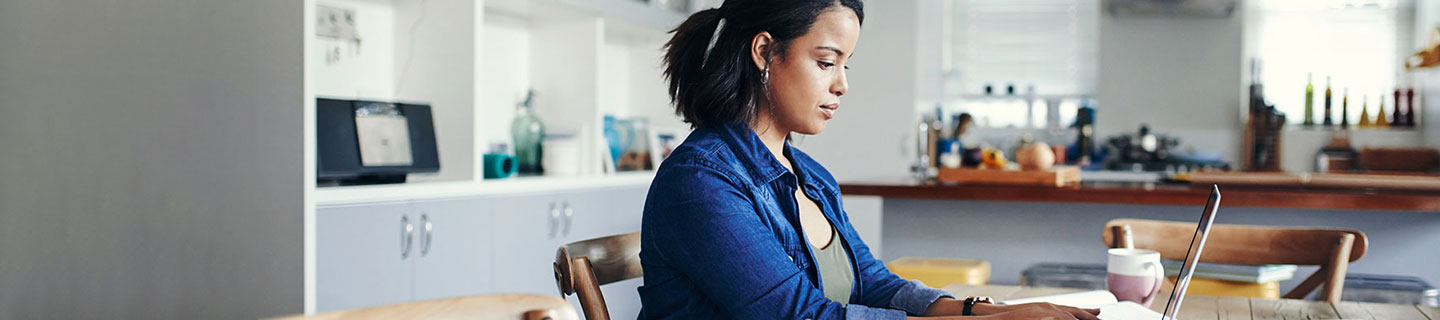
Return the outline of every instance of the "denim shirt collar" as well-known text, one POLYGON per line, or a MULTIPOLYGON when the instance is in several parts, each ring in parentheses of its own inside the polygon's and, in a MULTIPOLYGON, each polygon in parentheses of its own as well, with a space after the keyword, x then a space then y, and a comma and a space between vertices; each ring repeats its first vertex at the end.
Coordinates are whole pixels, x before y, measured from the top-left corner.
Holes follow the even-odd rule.
MULTIPOLYGON (((755 182, 759 184, 768 184, 790 172, 785 168, 760 139, 753 129, 742 123, 728 123, 717 127, 716 132, 725 140, 735 154, 741 158, 755 182)), ((808 188, 818 190, 825 190, 824 185, 817 182, 811 175, 814 171, 810 158, 798 159, 796 154, 801 154, 786 140, 783 151, 786 157, 790 159, 797 168, 798 173, 794 173, 801 184, 808 188)))

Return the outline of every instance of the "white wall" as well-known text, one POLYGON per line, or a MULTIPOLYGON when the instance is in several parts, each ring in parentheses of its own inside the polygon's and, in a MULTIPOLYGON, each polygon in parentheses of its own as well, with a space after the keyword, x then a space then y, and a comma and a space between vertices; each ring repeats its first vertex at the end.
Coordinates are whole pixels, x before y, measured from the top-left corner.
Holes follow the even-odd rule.
POLYGON ((1241 157, 1242 118, 1240 112, 1245 63, 1242 58, 1243 9, 1226 18, 1183 18, 1179 17, 1119 18, 1103 13, 1100 22, 1098 105, 1096 119, 1097 138, 1136 132, 1141 124, 1148 124, 1155 132, 1177 136, 1184 145, 1193 145, 1198 152, 1224 152, 1227 161, 1238 164, 1241 157))
POLYGON ((487 9, 481 38, 482 48, 479 73, 481 86, 478 92, 477 110, 481 110, 476 127, 479 136, 483 136, 486 140, 477 142, 479 147, 486 148, 491 142, 502 142, 513 147, 513 141, 511 137, 511 125, 517 105, 524 99, 525 92, 530 89, 529 68, 530 61, 529 34, 526 21, 516 17, 499 14, 487 9))
POLYGON ((308 62, 316 66, 314 84, 315 95, 322 97, 392 101, 422 102, 432 104, 441 171, 431 174, 413 174, 410 178, 415 181, 438 180, 469 180, 473 177, 474 114, 479 78, 473 71, 480 62, 475 59, 478 49, 475 34, 482 19, 477 18, 482 6, 479 2, 466 0, 404 1, 382 0, 331 0, 315 2, 319 5, 355 10, 359 42, 316 37, 317 50, 307 53, 308 62), (339 52, 339 60, 327 61, 327 52, 339 52))
MULTIPOLYGON (((1423 126, 1424 143, 1431 147, 1440 148, 1440 98, 1434 99, 1426 99, 1432 95, 1440 95, 1440 72, 1434 68, 1418 71, 1416 87, 1418 104, 1423 105, 1423 108, 1416 118, 1423 126)), ((1440 1, 1416 1, 1415 29, 1413 33, 1415 38, 1414 45, 1418 48, 1430 44, 1431 28, 1440 27, 1440 1)))
POLYGON ((474 178, 474 153, 476 145, 474 137, 475 88, 479 78, 476 74, 476 29, 481 20, 482 3, 470 0, 429 0, 425 1, 395 1, 396 20, 393 31, 396 39, 394 70, 395 99, 401 101, 415 101, 431 103, 440 163, 440 171, 433 174, 411 174, 411 180, 469 180, 474 178))
POLYGON ((314 82, 316 96, 388 100, 394 99, 395 19, 394 4, 389 0, 351 0, 347 1, 316 1, 317 5, 355 10, 357 32, 362 39, 358 44, 352 41, 316 37, 318 50, 307 53, 308 63, 317 67, 314 82), (332 58, 327 61, 327 53, 332 58))
MULTIPOLYGON (((938 82, 922 83, 923 70, 932 70, 919 67, 930 62, 923 59, 931 55, 922 45, 920 18, 923 2, 914 0, 867 1, 865 9, 866 18, 863 24, 860 38, 848 71, 849 92, 840 99, 841 107, 822 133, 814 136, 796 137, 796 145, 823 164, 840 181, 879 177, 907 176, 911 158, 901 153, 902 142, 907 146, 913 143, 912 124, 917 101, 926 97, 919 96, 921 90, 938 82)), ((938 70, 938 47, 932 47, 936 52, 934 56, 935 70, 938 70)))
POLYGON ((302 5, 294 1, 4 1, 0 2, 0 110, 0 210, 0 299, 0 319, 86 319, 97 318, 186 319, 253 318, 302 312, 303 295, 302 189, 304 184, 302 144, 302 5))

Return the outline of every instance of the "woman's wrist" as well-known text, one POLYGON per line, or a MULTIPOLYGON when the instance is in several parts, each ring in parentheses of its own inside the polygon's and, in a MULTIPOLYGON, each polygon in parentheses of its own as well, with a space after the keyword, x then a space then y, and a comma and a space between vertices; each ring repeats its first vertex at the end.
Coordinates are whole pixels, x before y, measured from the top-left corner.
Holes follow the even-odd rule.
MULTIPOLYGON (((952 298, 942 297, 933 302, 927 309, 924 316, 962 316, 964 309, 964 301, 952 298)), ((989 303, 975 303, 971 308, 971 314, 979 316, 1001 313, 1005 311, 1005 306, 997 305, 989 303)))
POLYGON ((977 303, 972 306, 971 312, 975 315, 988 315, 992 314, 1001 313, 1005 311, 1005 306, 988 303, 977 303))

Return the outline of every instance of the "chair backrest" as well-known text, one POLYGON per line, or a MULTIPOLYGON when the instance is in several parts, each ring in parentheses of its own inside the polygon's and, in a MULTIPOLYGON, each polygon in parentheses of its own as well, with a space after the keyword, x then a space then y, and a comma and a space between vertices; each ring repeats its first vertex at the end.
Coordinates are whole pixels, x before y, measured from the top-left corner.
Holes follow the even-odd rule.
MULTIPOLYGON (((1339 302, 1348 263, 1362 258, 1368 249, 1368 239, 1364 233, 1357 230, 1329 228, 1292 228, 1215 224, 1211 230, 1201 258, 1202 262, 1255 265, 1276 264, 1317 265, 1320 269, 1287 294, 1284 298, 1301 299, 1324 282, 1321 299, 1331 302, 1339 302)), ((1114 219, 1105 224, 1102 234, 1103 242, 1110 248, 1138 248, 1158 251, 1163 259, 1184 260, 1197 226, 1195 223, 1136 219, 1114 219)))
POLYGON ((296 315, 275 319, 294 320, 359 319, 478 319, 509 320, 579 320, 576 311, 565 300, 551 296, 527 294, 495 294, 432 300, 329 312, 310 315, 296 315))
POLYGON ((639 255, 641 234, 637 232, 597 238, 571 243, 557 249, 556 260, 552 265, 558 287, 563 297, 575 293, 580 301, 582 311, 588 320, 606 320, 610 319, 603 295, 598 286, 643 276, 639 255))

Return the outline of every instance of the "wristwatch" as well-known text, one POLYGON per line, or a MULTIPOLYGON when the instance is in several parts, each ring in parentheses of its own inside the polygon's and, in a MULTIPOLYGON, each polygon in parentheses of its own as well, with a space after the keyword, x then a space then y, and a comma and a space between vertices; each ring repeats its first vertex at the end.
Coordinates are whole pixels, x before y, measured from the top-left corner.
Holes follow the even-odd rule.
POLYGON ((973 306, 977 303, 982 303, 993 304, 994 300, 990 297, 982 296, 970 296, 966 298, 965 297, 963 307, 962 316, 971 316, 976 315, 972 312, 973 306))

